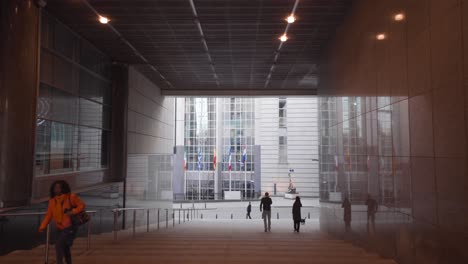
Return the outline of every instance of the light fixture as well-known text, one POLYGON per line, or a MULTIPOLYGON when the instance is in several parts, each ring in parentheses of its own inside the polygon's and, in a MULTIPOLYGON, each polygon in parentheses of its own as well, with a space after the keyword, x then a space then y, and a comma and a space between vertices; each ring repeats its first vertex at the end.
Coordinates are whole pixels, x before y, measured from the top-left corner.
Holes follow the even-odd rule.
POLYGON ((284 42, 288 40, 288 38, 286 34, 282 35, 279 39, 282 41, 280 42, 284 42))
POLYGON ((382 40, 386 39, 386 35, 383 33, 381 33, 377 35, 376 38, 378 40, 382 40))
POLYGON ((287 17, 286 20, 289 24, 290 22, 290 24, 295 22, 296 21, 296 17, 295 19, 294 15, 291 15, 287 17))
POLYGON ((394 18, 395 21, 402 21, 406 18, 405 17, 404 13, 399 13, 395 15, 394 18))
POLYGON ((106 24, 110 21, 109 20, 108 18, 103 16, 99 16, 99 22, 102 24, 106 24))

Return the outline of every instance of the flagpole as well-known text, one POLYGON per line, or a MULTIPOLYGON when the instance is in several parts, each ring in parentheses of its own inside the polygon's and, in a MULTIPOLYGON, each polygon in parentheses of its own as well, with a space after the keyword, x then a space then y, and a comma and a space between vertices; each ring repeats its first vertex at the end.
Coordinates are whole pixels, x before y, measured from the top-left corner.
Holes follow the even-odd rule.
POLYGON ((231 175, 232 170, 229 170, 229 191, 231 191, 232 190, 231 185, 232 178, 231 175))
POLYGON ((198 170, 198 191, 199 189, 198 194, 198 200, 201 200, 201 182, 200 167, 198 170))
POLYGON ((247 172, 246 159, 247 159, 245 156, 244 165, 244 186, 245 184, 244 189, 244 197, 248 196, 247 195, 247 175, 246 177, 247 172))

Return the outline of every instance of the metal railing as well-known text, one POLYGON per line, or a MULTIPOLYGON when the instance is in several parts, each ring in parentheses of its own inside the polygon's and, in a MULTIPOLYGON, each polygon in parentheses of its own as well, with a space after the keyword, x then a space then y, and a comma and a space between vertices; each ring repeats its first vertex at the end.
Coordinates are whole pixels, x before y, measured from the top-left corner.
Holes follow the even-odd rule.
MULTIPOLYGON (((0 217, 18 217, 42 216, 46 214, 46 212, 26 212, 24 213, 2 213, 1 212, 0 217)), ((50 235, 50 222, 47 226, 45 234, 46 235, 46 239, 44 253, 44 264, 48 264, 49 260, 50 235)), ((90 250, 91 242, 91 235, 92 217, 91 217, 87 224, 87 235, 86 250, 88 251, 90 250)), ((85 211, 90 215, 95 215, 97 211, 85 211)))
POLYGON ((172 221, 172 225, 174 228, 176 221, 175 212, 178 211, 178 223, 180 224, 182 219, 183 223, 184 222, 199 218, 200 216, 199 212, 203 210, 211 210, 213 209, 191 208, 175 208, 171 209, 167 208, 116 208, 112 210, 114 217, 114 228, 113 226, 114 240, 116 241, 118 236, 119 228, 118 218, 121 212, 132 211, 132 237, 136 237, 136 232, 137 212, 140 211, 146 212, 146 232, 150 232, 151 221, 150 220, 150 212, 152 211, 157 212, 157 221, 156 219, 157 230, 161 229, 160 228, 161 218, 161 211, 165 211, 165 228, 169 228, 169 210, 171 210, 172 221), (180 217, 182 212, 182 218, 180 217))

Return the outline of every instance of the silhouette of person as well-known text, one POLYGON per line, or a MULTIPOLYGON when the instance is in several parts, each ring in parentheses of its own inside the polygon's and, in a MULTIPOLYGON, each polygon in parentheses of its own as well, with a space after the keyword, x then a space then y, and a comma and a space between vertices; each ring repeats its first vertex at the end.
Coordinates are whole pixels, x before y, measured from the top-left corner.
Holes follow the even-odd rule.
POLYGON ((264 222, 264 228, 265 232, 270 231, 271 231, 271 210, 272 200, 269 196, 269 194, 270 193, 266 192, 264 197, 261 200, 260 206, 260 210, 262 213, 262 218, 264 222), (267 222, 268 220, 268 224, 267 226, 267 222))
POLYGON ((299 196, 297 196, 292 208, 293 219, 294 223, 294 230, 295 232, 299 232, 301 220, 301 209, 302 205, 299 196))
POLYGON ((378 204, 376 200, 372 198, 373 197, 369 194, 368 193, 367 199, 365 203, 367 207, 367 223, 368 225, 371 224, 373 228, 375 224, 375 213, 377 212, 378 208, 378 204))
POLYGON ((247 214, 246 219, 252 219, 250 213, 251 215, 251 202, 249 202, 249 205, 247 207, 247 214))
POLYGON ((346 196, 342 203, 342 206, 341 206, 344 210, 344 214, 345 230, 348 231, 350 230, 351 218, 351 204, 348 198, 346 196))

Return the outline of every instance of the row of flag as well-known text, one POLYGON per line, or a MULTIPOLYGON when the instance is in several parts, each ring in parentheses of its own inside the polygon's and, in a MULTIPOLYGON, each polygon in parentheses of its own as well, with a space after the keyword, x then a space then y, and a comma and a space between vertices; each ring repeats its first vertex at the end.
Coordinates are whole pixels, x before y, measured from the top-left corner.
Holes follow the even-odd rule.
MULTIPOLYGON (((203 157, 201 149, 199 149, 198 154, 198 160, 197 162, 198 170, 202 170, 202 165, 203 157)), ((247 159, 247 149, 245 145, 242 153, 241 162, 244 165, 244 167, 247 159)), ((229 148, 228 168, 229 171, 233 170, 232 169, 232 148, 229 148)), ((214 148, 213 163, 213 168, 216 169, 217 163, 217 154, 216 147, 214 148)), ((184 153, 184 171, 188 170, 187 169, 187 156, 185 151, 184 153)))

